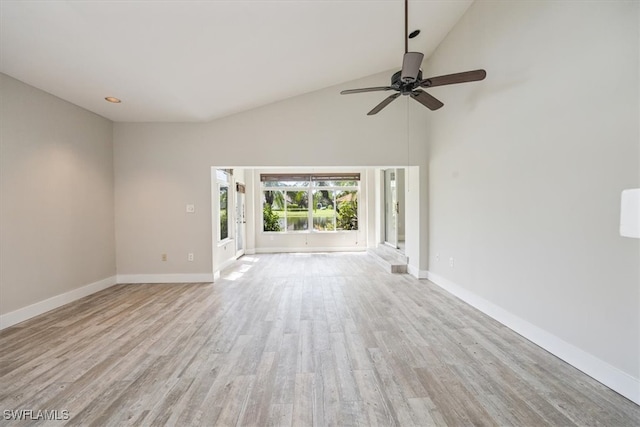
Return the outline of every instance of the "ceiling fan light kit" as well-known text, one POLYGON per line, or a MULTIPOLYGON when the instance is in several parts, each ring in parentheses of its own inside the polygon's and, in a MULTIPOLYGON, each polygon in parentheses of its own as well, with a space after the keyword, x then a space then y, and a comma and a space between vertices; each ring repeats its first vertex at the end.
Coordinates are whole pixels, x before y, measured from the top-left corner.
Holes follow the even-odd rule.
POLYGON ((413 38, 419 34, 420 30, 416 30, 408 35, 408 0, 405 0, 405 51, 403 59, 402 69, 391 76, 391 86, 386 86, 344 90, 339 93, 344 95, 357 93, 394 90, 396 93, 387 97, 367 114, 375 115, 393 101, 401 95, 409 96, 432 111, 440 108, 445 104, 420 88, 425 88, 483 80, 486 76, 486 71, 482 69, 434 77, 423 79, 420 67, 424 56, 421 52, 408 52, 408 39, 413 38))
POLYGON ((400 81, 401 79, 402 83, 413 83, 418 79, 418 75, 420 71, 420 67, 424 56, 422 53, 416 52, 408 52, 404 55, 400 81))

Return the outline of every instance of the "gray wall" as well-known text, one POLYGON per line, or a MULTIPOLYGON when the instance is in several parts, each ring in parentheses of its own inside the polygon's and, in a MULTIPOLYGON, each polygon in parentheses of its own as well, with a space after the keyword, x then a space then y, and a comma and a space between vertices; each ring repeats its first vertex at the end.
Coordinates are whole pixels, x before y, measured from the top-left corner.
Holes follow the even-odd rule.
POLYGON ((429 91, 444 102, 446 107, 430 117, 428 131, 430 200, 429 267, 430 271, 608 364, 636 380, 640 377, 640 245, 637 239, 621 238, 618 233, 621 190, 640 187, 639 82, 639 2, 505 2, 483 1, 474 3, 427 64, 429 76, 476 68, 486 68, 489 77, 481 83, 435 88, 429 91), (454 268, 449 267, 449 257, 454 257, 454 268))
POLYGON ((1 100, 0 147, 0 251, 0 314, 4 314, 116 275, 114 230, 113 165, 112 126, 110 121, 0 73, 1 100))
MULTIPOLYGON (((203 124, 181 123, 118 123, 114 124, 117 264, 119 274, 204 274, 213 272, 212 259, 223 259, 212 253, 211 197, 210 166, 269 167, 318 167, 406 165, 427 165, 424 157, 408 156, 407 98, 398 99, 377 116, 370 117, 365 114, 387 95, 376 93, 340 96, 340 90, 349 87, 376 86, 387 83, 392 71, 289 99, 260 108, 203 124), (196 213, 187 215, 184 208, 187 203, 196 204, 196 213), (195 253, 195 262, 187 262, 187 252, 195 253), (168 262, 161 262, 161 253, 168 253, 168 262)), ((423 120, 429 112, 421 111, 423 120)))

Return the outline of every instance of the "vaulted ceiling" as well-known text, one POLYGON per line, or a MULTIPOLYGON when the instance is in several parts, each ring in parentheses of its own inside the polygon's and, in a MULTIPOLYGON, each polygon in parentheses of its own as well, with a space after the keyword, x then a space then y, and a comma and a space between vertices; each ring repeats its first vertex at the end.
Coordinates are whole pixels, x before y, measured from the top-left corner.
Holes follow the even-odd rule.
MULTIPOLYGON (((292 0, 232 1, 162 1, 146 0, 124 1, 44 1, 0 0, 0 71, 15 78, 115 121, 207 121, 359 78, 400 67, 404 50, 404 11, 403 0, 297 1, 292 0), (108 96, 121 98, 122 104, 110 104, 103 99, 108 96)), ((472 0, 421 0, 409 2, 409 31, 420 29, 422 34, 410 41, 409 49, 422 52, 428 57, 468 8, 472 0)))

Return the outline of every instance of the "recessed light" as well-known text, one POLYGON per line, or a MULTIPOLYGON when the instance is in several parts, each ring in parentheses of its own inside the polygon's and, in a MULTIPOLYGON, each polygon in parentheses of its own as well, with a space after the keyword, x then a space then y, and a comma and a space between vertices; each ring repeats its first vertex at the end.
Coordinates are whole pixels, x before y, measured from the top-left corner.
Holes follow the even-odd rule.
POLYGON ((111 103, 121 103, 121 100, 117 98, 113 97, 105 97, 105 100, 111 103))

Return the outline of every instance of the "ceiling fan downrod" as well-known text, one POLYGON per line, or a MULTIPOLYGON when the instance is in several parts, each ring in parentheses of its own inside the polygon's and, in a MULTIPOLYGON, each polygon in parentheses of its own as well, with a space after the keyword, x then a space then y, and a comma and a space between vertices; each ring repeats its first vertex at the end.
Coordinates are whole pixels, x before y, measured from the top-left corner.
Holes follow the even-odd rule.
POLYGON ((405 14, 404 18, 405 22, 405 31, 404 38, 405 50, 405 54, 408 53, 408 38, 409 40, 408 33, 408 0, 405 0, 405 14))

